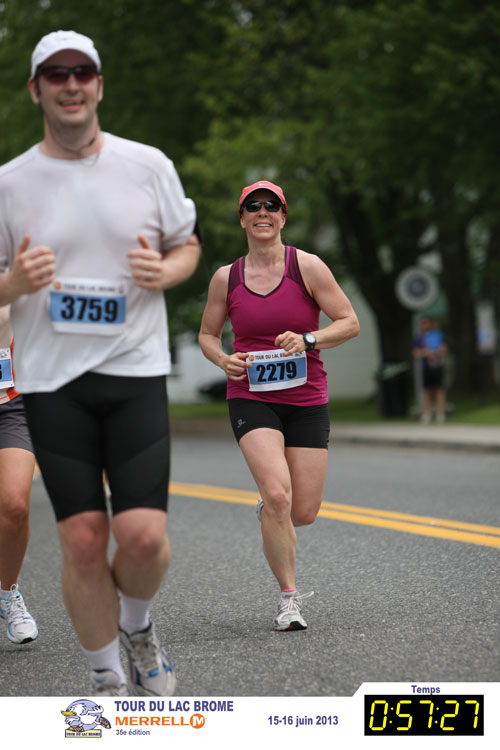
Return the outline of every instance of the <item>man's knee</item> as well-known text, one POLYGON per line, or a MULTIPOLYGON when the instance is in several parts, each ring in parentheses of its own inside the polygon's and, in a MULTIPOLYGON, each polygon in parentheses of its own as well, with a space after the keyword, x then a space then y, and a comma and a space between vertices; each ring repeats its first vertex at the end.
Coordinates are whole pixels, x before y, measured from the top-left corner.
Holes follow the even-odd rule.
POLYGON ((106 516, 102 514, 103 518, 93 519, 86 518, 82 515, 74 516, 60 523, 59 528, 64 556, 67 563, 74 567, 82 569, 89 569, 102 564, 102 560, 106 558, 109 539, 109 526, 106 516))
POLYGON ((160 511, 148 509, 138 509, 115 516, 113 523, 113 532, 120 551, 141 564, 152 562, 168 554, 169 548, 165 522, 165 514, 160 511))
POLYGON ((142 563, 148 563, 154 561, 165 552, 167 541, 165 532, 159 533, 155 528, 143 528, 132 532, 128 535, 128 539, 126 545, 121 547, 129 556, 142 563))

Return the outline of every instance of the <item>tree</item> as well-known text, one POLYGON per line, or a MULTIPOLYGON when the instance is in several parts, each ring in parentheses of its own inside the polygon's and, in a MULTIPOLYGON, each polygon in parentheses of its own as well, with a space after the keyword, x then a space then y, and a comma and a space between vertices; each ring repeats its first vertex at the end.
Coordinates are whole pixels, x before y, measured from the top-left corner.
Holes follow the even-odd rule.
MULTIPOLYGON (((70 3, 65 0, 4 0, 0 5, 0 125, 2 136, 0 143, 0 163, 4 163, 39 141, 42 135, 42 120, 31 101, 26 87, 32 50, 43 35, 57 29, 73 29, 92 37, 101 56, 105 85, 105 95, 99 111, 101 126, 117 135, 151 144, 163 150, 175 162, 188 195, 192 195, 189 179, 182 173, 182 160, 198 139, 203 139, 207 133, 209 116, 196 97, 196 83, 204 73, 211 56, 221 42, 221 23, 231 11, 229 4, 219 3, 216 14, 211 13, 211 3, 192 0, 143 0, 139 3, 128 0, 87 0, 86 4, 70 3), (193 51, 204 49, 203 62, 193 56, 193 51)), ((186 283, 168 293, 172 338, 187 327, 194 328, 199 324, 202 291, 206 288, 207 276, 202 265, 196 275, 186 283)))
MULTIPOLYGON (((493 129, 498 109, 500 70, 494 51, 498 43, 498 9, 491 3, 472 4, 453 0, 440 4, 438 10, 428 0, 418 0, 400 7, 392 3, 378 4, 361 18, 348 13, 345 38, 335 46, 334 64, 347 57, 350 63, 344 84, 353 92, 353 77, 364 80, 360 92, 354 89, 352 105, 347 110, 348 116, 358 111, 358 120, 369 123, 371 106, 377 106, 369 92, 380 98, 375 120, 362 151, 366 162, 377 165, 368 178, 374 183, 381 167, 384 182, 400 191, 411 192, 410 215, 423 217, 427 226, 436 230, 433 246, 439 251, 443 268, 441 281, 447 295, 449 312, 448 329, 451 346, 456 355, 456 385, 463 389, 474 385, 477 369, 475 305, 479 281, 487 275, 492 282, 498 252, 488 216, 497 212, 499 196, 494 163, 499 151, 493 129), (478 244, 473 242, 473 228, 479 225, 486 229, 482 245, 483 269, 477 264, 478 244), (360 46, 350 40, 364 38, 363 55, 359 54, 360 46), (397 59, 388 64, 397 52, 397 59), (355 64, 356 57, 364 62, 355 64)), ((420 247, 421 234, 413 236, 416 247, 420 247)), ((398 226, 407 213, 398 211, 398 226)), ((497 296, 500 279, 496 274, 497 296)))
MULTIPOLYGON (((499 198, 497 172, 498 149, 496 130, 500 68, 498 59, 499 11, 494 3, 420 0, 329 4, 291 0, 275 5, 256 0, 244 3, 244 11, 234 17, 216 66, 216 75, 203 81, 209 108, 221 68, 228 70, 214 110, 208 140, 198 148, 199 157, 186 161, 187 172, 199 175, 201 193, 221 181, 206 165, 207 157, 232 164, 226 175, 233 188, 232 174, 244 175, 251 164, 253 173, 277 175, 307 209, 290 228, 313 248, 326 224, 334 222, 338 239, 324 257, 353 275, 376 315, 383 361, 410 359, 410 316, 395 299, 396 276, 406 267, 417 263, 424 252, 438 250, 442 264, 441 282, 446 291, 449 306, 448 333, 456 359, 456 387, 473 388, 477 363, 475 300, 487 277, 490 294, 499 294, 497 210, 499 198)), ((212 213, 216 222, 221 220, 220 212, 212 213)))
POLYGON ((500 10, 492 0, 349 0, 281 0, 280 4, 263 0, 143 0, 88 0, 84 8, 61 0, 5 0, 0 6, 0 124, 4 136, 0 145, 0 161, 6 161, 38 139, 40 124, 24 90, 29 54, 40 35, 56 28, 75 28, 93 37, 102 53, 107 88, 100 119, 105 129, 158 146, 174 159, 188 194, 196 199, 204 238, 204 261, 194 279, 168 294, 173 332, 197 328, 208 278, 215 267, 245 251, 235 209, 240 188, 261 176, 277 180, 285 186, 292 206, 286 232, 287 240, 322 255, 339 277, 353 276, 376 316, 382 362, 410 359, 410 315, 395 298, 395 280, 402 269, 420 262, 422 254, 435 251, 443 264, 440 279, 448 300, 447 330, 451 350, 456 354, 456 387, 473 388, 477 367, 475 304, 479 296, 487 296, 500 306, 500 247, 497 120, 500 97, 500 10))

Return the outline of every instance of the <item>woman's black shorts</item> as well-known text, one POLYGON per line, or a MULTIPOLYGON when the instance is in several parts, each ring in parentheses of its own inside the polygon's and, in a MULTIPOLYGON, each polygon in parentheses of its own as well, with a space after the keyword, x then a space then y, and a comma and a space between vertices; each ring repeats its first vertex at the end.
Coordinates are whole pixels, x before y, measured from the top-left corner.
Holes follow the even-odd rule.
POLYGON ((167 510, 170 457, 170 444, 165 376, 143 378, 111 376, 89 372, 53 392, 24 394, 26 414, 37 461, 58 521, 81 512, 92 510, 107 510, 102 477, 104 470, 110 485, 112 513, 117 513, 131 508, 146 507, 167 510))
POLYGON ((272 403, 242 398, 228 399, 229 414, 234 434, 238 442, 249 431, 260 428, 269 428, 279 430, 284 436, 286 447, 293 447, 328 448, 330 428, 330 418, 327 404, 315 406, 301 406, 272 403))

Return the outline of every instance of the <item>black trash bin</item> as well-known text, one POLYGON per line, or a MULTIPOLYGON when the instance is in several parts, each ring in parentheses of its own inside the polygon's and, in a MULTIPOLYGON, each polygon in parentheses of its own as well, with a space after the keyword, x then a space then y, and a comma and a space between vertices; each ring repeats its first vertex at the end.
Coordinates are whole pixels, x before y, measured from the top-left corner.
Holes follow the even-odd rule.
POLYGON ((200 395, 206 396, 213 400, 225 400, 227 393, 227 378, 223 378, 203 384, 199 387, 198 391, 200 395))
POLYGON ((410 383, 409 366, 405 363, 385 363, 381 367, 377 375, 378 390, 377 390, 379 414, 383 417, 405 417, 408 413, 410 397, 410 383))

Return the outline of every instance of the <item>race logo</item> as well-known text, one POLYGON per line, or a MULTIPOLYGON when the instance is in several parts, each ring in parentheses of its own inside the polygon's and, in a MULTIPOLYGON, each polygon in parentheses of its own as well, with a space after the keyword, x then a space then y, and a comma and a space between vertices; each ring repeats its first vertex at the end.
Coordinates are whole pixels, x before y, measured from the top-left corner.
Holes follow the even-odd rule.
POLYGON ((65 731, 65 737, 101 737, 102 733, 101 727, 107 729, 111 729, 111 725, 107 718, 102 716, 103 711, 103 707, 88 699, 80 699, 70 704, 65 711, 60 711, 65 718, 65 722, 68 726, 65 731))

